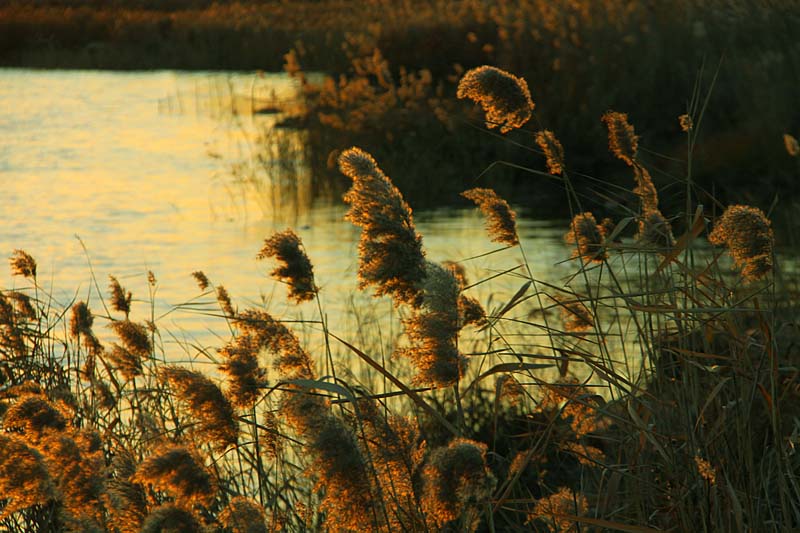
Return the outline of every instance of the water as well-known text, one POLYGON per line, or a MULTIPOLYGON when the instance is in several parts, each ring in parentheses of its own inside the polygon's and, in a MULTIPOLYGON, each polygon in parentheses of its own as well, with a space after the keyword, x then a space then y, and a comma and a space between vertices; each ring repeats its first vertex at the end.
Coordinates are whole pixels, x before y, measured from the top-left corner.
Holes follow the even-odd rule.
MULTIPOLYGON (((274 264, 254 259, 265 237, 292 226, 302 238, 315 268, 324 309, 335 332, 353 341, 369 342, 366 332, 376 332, 388 343, 398 331, 380 317, 396 315, 388 301, 376 301, 356 289, 358 229, 342 219, 346 208, 340 199, 315 200, 306 167, 292 155, 276 150, 275 157, 290 159, 265 163, 256 182, 236 162, 248 159, 256 134, 276 119, 269 115, 231 117, 229 93, 244 95, 237 105, 249 105, 248 96, 275 93, 276 98, 291 98, 295 87, 283 75, 147 72, 42 71, 13 69, 0 71, 0 179, 4 193, 0 198, 4 222, 0 228, 0 255, 7 256, 20 247, 38 259, 40 284, 62 305, 84 298, 96 313, 103 313, 96 286, 105 294, 111 274, 135 295, 133 319, 149 319, 152 306, 168 356, 179 361, 221 345, 228 331, 223 320, 208 315, 216 313, 213 295, 202 295, 189 274, 202 269, 214 283, 224 285, 239 306, 264 305, 277 317, 318 318, 316 306, 287 304, 285 287, 268 278, 274 264), (290 193, 264 182, 283 183, 280 169, 291 169, 290 193), (158 283, 152 300, 146 272, 153 271, 158 283)), ((470 258, 498 248, 486 236, 480 214, 474 209, 414 213, 429 257, 436 260, 470 258)), ((569 254, 562 242, 563 226, 522 217, 518 227, 536 275, 554 281, 571 270, 561 263, 569 254)), ((520 263, 518 250, 510 250, 467 262, 467 270, 474 280, 520 263)), ((507 277, 474 289, 483 301, 498 304, 522 282, 507 277)), ((2 283, 7 288, 29 288, 28 282, 4 269, 2 283)), ((290 148, 303 140, 288 132, 282 141, 290 148)))

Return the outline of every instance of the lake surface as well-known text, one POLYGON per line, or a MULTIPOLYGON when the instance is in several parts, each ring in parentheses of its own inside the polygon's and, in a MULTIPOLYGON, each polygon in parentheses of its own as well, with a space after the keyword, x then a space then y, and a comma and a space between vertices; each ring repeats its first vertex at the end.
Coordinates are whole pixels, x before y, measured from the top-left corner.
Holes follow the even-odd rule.
MULTIPOLYGON (((314 266, 323 306, 334 331, 356 342, 369 331, 377 331, 388 342, 398 331, 380 317, 397 316, 387 300, 374 300, 356 289, 358 229, 342 219, 347 208, 340 199, 315 199, 298 147, 302 134, 283 131, 270 160, 253 165, 253 147, 258 134, 277 120, 273 115, 231 114, 231 109, 277 99, 291 99, 296 89, 283 75, 157 72, 44 71, 13 69, 0 71, 0 180, 3 190, 0 202, 4 222, 0 228, 0 256, 10 256, 15 248, 24 249, 39 261, 39 283, 63 306, 75 299, 87 300, 95 313, 103 313, 88 262, 105 297, 110 274, 135 294, 132 319, 150 319, 151 308, 147 272, 152 270, 157 280, 153 307, 168 356, 176 360, 196 357, 202 346, 213 354, 229 333, 223 321, 210 315, 218 312, 212 295, 202 296, 190 274, 202 269, 213 282, 225 286, 238 306, 261 305, 280 318, 318 318, 316 304, 287 304, 285 287, 267 276, 275 264, 254 259, 265 238, 290 226, 301 236, 314 266)), ((414 213, 429 259, 460 260, 498 249, 487 237, 479 211, 472 209, 414 213)), ((514 206, 520 211, 519 232, 536 276, 555 282, 573 269, 560 263, 570 255, 562 240, 564 225, 525 218, 524 206, 514 206)), ((520 263, 518 250, 508 250, 466 262, 472 282, 520 263)), ((473 290, 483 301, 498 304, 518 287, 521 281, 505 277, 473 290)), ((28 282, 2 268, 2 285, 7 288, 28 288, 28 282)))

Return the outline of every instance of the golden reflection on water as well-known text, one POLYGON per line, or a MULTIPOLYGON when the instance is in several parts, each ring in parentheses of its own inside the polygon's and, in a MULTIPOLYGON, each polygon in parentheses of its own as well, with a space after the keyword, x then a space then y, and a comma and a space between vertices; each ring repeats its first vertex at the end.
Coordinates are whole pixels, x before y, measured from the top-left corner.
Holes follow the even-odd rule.
MULTIPOLYGON (((388 300, 376 300, 356 288, 358 230, 343 219, 345 208, 341 201, 319 202, 314 199, 309 172, 302 159, 304 141, 300 133, 283 130, 264 135, 274 117, 225 113, 224 87, 233 88, 229 94, 256 94, 252 75, 240 76, 162 72, 130 73, 0 70, 0 103, 6 111, 0 125, 8 140, 0 153, 0 179, 5 193, 0 202, 6 221, 0 231, 0 247, 6 255, 22 247, 39 261, 39 284, 63 306, 82 298, 96 314, 103 310, 98 291, 106 298, 109 274, 134 293, 132 320, 156 319, 164 352, 169 359, 209 362, 230 333, 212 294, 201 294, 190 274, 201 269, 213 283, 225 286, 238 307, 265 306, 275 317, 302 321, 294 325, 304 336, 312 353, 323 353, 317 304, 290 305, 284 287, 267 276, 275 265, 254 259, 266 236, 292 226, 300 236, 314 265, 322 307, 332 331, 376 355, 387 358, 400 333, 398 313, 388 300), (153 271, 158 285, 151 293, 146 272, 153 271), (265 157, 257 158, 259 144, 269 146, 265 157), (212 94, 216 103, 203 103, 212 94)), ((520 264, 521 258, 516 248, 485 256, 496 247, 485 234, 483 220, 476 209, 416 213, 416 221, 430 260, 464 260, 471 281, 478 281, 520 264)), ((574 268, 561 262, 569 255, 561 240, 563 228, 522 218, 518 229, 536 276, 553 282, 566 277, 574 268)), ((470 291, 490 309, 499 307, 521 284, 520 278, 504 276, 470 291)), ((274 87, 276 94, 292 94, 289 79, 280 76, 255 80, 274 87)), ((519 349, 540 350, 541 337, 518 338, 519 349)), ((4 273, 3 284, 8 288, 28 286, 26 281, 4 273)), ((347 368, 354 357, 338 346, 342 367, 347 368)), ((360 364, 351 369, 361 375, 360 364)))

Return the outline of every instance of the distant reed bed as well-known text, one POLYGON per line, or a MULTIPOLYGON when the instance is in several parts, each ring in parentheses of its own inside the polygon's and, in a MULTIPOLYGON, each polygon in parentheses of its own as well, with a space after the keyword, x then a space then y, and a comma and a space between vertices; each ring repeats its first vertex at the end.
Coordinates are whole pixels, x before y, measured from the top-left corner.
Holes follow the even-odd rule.
MULTIPOLYGON (((179 365, 153 312, 113 277, 92 299, 56 306, 43 289, 33 256, 14 250, 10 266, 21 285, 0 295, 0 528, 11 531, 376 531, 779 531, 800 528, 800 455, 796 451, 800 429, 800 361, 796 280, 783 275, 775 255, 775 240, 768 215, 755 205, 700 205, 690 163, 681 179, 685 205, 675 213, 664 211, 657 182, 642 159, 645 143, 625 113, 609 110, 602 116, 610 152, 630 182, 625 190, 598 179, 596 183, 630 199, 606 212, 591 212, 570 179, 571 157, 552 129, 540 129, 534 85, 500 68, 481 66, 463 73, 456 94, 482 108, 487 129, 509 133, 529 128, 530 179, 558 181, 574 217, 564 230, 564 259, 573 266, 572 276, 543 280, 536 272, 536 250, 526 250, 518 235, 514 208, 491 188, 474 187, 462 192, 485 216, 491 270, 476 271, 471 259, 441 263, 429 260, 409 203, 373 155, 356 146, 342 151, 334 163, 349 180, 347 219, 360 229, 357 275, 361 289, 393 303, 400 334, 389 338, 390 354, 382 350, 383 339, 364 339, 359 331, 331 331, 320 296, 326 280, 318 280, 300 235, 290 228, 267 237, 253 258, 266 262, 304 318, 277 317, 264 306, 240 307, 226 289, 200 271, 191 274, 201 294, 216 301, 214 315, 226 318, 230 337, 213 351, 190 345, 191 360, 179 365), (500 278, 513 279, 517 293, 489 306, 474 297, 475 287, 491 285, 500 278), (369 368, 372 379, 358 379, 350 369, 357 363, 369 368), (299 333, 311 328, 316 342, 299 333)), ((705 113, 698 93, 684 115, 664 118, 682 125, 690 157, 705 113)), ((158 286, 156 274, 148 273, 151 302, 158 286)))
MULTIPOLYGON (((396 178, 407 196, 419 206, 429 198, 450 198, 467 187, 485 161, 506 160, 525 166, 525 154, 476 130, 477 116, 454 98, 456 84, 465 71, 483 64, 493 64, 535 83, 535 99, 543 103, 537 115, 572 152, 573 180, 586 187, 582 174, 602 175, 622 186, 625 175, 612 175, 613 163, 595 142, 604 132, 598 119, 608 108, 625 109, 648 140, 647 162, 652 171, 678 178, 684 149, 680 130, 662 116, 684 114, 694 84, 716 82, 695 155, 697 183, 716 186, 715 197, 732 202, 754 202, 764 205, 792 190, 795 168, 775 140, 787 132, 797 134, 796 96, 800 10, 793 0, 733 0, 653 2, 634 0, 502 0, 497 2, 433 0, 369 0, 354 5, 345 0, 224 2, 144 1, 107 3, 71 0, 11 1, 0 6, 0 64, 18 66, 140 69, 147 68, 281 70, 286 52, 291 52, 288 69, 329 74, 327 82, 308 84, 306 114, 291 123, 308 128, 314 175, 326 175, 346 188, 329 155, 353 145, 361 146, 390 168, 414 167, 396 178), (437 165, 431 154, 448 153, 449 165, 437 165)), ((502 195, 523 194, 542 211, 551 210, 560 193, 556 186, 529 187, 525 176, 506 167, 494 171, 500 178, 493 184, 502 195)), ((663 202, 681 201, 670 186, 663 194, 663 202)))

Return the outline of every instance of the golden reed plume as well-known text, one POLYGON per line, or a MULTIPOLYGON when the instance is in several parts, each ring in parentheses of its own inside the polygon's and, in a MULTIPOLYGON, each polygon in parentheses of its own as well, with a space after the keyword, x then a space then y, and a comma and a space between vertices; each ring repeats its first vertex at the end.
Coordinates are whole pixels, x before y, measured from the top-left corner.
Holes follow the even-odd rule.
POLYGON ((339 158, 339 170, 354 181, 352 187, 344 196, 344 201, 351 205, 345 219, 362 228, 359 250, 359 287, 376 286, 375 295, 389 295, 398 303, 404 303, 416 306, 420 304, 421 294, 417 284, 425 277, 425 262, 421 236, 416 233, 411 210, 399 191, 377 165, 376 161, 365 151, 354 147, 343 152, 339 158))
POLYGON ((740 268, 744 280, 750 282, 761 279, 771 271, 773 266, 773 252, 774 238, 770 222, 760 209, 743 205, 734 205, 728 207, 717 221, 708 238, 712 244, 726 246, 736 266, 740 268))
POLYGON ((635 133, 633 126, 628 123, 628 118, 627 114, 614 111, 607 111, 600 119, 606 124, 608 131, 609 149, 615 156, 631 166, 633 166, 638 152, 638 137, 635 133))
POLYGON ((549 172, 554 175, 559 175, 563 173, 564 169, 564 151, 562 146, 551 130, 543 130, 536 133, 535 139, 537 144, 543 151, 545 155, 547 167, 549 172))
POLYGON ((160 374, 170 385, 179 399, 187 405, 191 414, 197 425, 196 436, 201 440, 212 443, 222 450, 237 443, 239 429, 231 403, 215 383, 202 374, 182 367, 169 366, 161 369, 160 374))
POLYGON ((43 505, 55 497, 55 490, 43 457, 40 453, 26 444, 23 437, 18 435, 0 433, 0 493, 6 502, 0 513, 0 521, 14 513, 35 505, 43 505))
POLYGON ((458 437, 445 446, 433 450, 423 471, 424 492, 422 502, 431 528, 435 530, 450 530, 456 520, 460 520, 464 531, 475 531, 479 521, 479 510, 490 498, 497 481, 487 467, 486 460, 487 445, 458 437))
POLYGON ((486 227, 492 241, 512 246, 518 244, 519 240, 516 229, 516 215, 507 202, 496 194, 492 189, 484 188, 474 188, 460 193, 464 197, 473 201, 480 209, 486 218, 486 227))
POLYGON ((220 515, 220 521, 225 528, 233 533, 269 533, 265 523, 265 515, 263 507, 251 499, 241 496, 236 496, 230 500, 227 506, 220 515))
POLYGON ((206 530, 201 523, 199 517, 191 510, 167 503, 153 510, 145 519, 141 529, 141 533, 178 533, 202 533, 206 530))
POLYGON ((594 216, 591 212, 576 214, 571 222, 569 231, 564 235, 564 239, 567 244, 571 245, 573 249, 572 254, 572 258, 581 258, 585 263, 592 262, 602 262, 606 260, 608 256, 605 248, 605 229, 602 225, 598 225, 594 216))
POLYGON ((467 71, 459 82, 456 95, 459 99, 468 98, 481 105, 486 115, 486 128, 500 127, 501 134, 522 127, 531 117, 534 106, 528 86, 525 80, 498 68, 484 65, 467 71))
POLYGON ((15 249, 10 260, 12 275, 19 275, 30 278, 36 278, 37 270, 37 264, 35 260, 31 255, 24 251, 19 249, 15 249))
POLYGON ((130 313, 131 308, 132 294, 130 291, 126 292, 117 279, 113 276, 109 276, 110 282, 109 286, 112 308, 117 311, 125 314, 126 318, 130 313))
POLYGON ((166 445, 147 458, 140 464, 132 478, 136 482, 167 493, 174 498, 177 503, 190 505, 196 503, 206 506, 210 506, 216 498, 217 484, 210 472, 205 468, 203 460, 198 451, 179 445, 166 445))
POLYGON ((261 346, 256 338, 246 332, 230 342, 219 351, 226 361, 218 368, 228 376, 229 386, 228 393, 234 405, 243 408, 252 408, 260 395, 260 391, 266 384, 266 370, 259 367, 258 356, 261 346))
POLYGON ((272 271, 270 275, 289 284, 289 297, 299 303, 305 301, 312 300, 315 296, 318 289, 314 281, 313 267, 302 245, 302 241, 290 228, 284 231, 276 233, 266 240, 263 246, 257 255, 258 259, 274 257, 282 264, 272 271))

